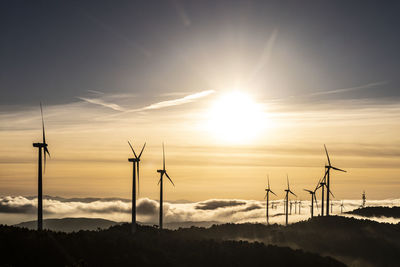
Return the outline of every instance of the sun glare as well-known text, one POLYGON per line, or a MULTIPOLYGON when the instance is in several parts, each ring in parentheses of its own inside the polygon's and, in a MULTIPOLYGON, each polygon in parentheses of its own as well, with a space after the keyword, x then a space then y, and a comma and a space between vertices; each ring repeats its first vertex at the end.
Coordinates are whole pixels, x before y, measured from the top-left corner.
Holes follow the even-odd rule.
POLYGON ((212 106, 209 112, 207 126, 208 130, 214 134, 216 138, 226 143, 247 143, 252 141, 260 133, 266 122, 263 115, 263 111, 260 104, 256 103, 248 94, 240 91, 232 91, 234 92, 227 93, 219 97, 212 106))

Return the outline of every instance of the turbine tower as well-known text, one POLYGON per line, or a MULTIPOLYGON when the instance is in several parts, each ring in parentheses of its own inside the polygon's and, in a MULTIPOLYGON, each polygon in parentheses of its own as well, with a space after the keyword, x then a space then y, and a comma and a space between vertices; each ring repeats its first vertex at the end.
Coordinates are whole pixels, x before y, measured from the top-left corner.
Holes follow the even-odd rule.
POLYGON ((341 209, 341 213, 343 213, 344 205, 343 201, 342 199, 340 207, 341 209))
POLYGON ((33 147, 37 147, 38 149, 38 199, 37 228, 40 232, 43 228, 43 206, 42 179, 42 148, 43 150, 43 154, 44 168, 43 168, 45 171, 46 161, 46 153, 50 158, 50 154, 48 148, 47 149, 48 145, 46 142, 45 137, 45 132, 43 115, 42 106, 40 102, 41 117, 42 119, 42 143, 33 143, 33 147))
POLYGON ((138 187, 137 185, 138 193, 139 195, 139 164, 141 156, 146 145, 146 143, 145 142, 139 155, 140 156, 137 156, 130 142, 128 140, 128 143, 133 153, 134 157, 135 158, 128 158, 128 162, 132 162, 133 166, 133 172, 132 193, 132 219, 131 217, 132 223, 132 233, 136 233, 136 172, 137 174, 137 179, 138 187))
POLYGON ((175 186, 173 182, 166 171, 165 166, 165 156, 164 143, 162 144, 163 148, 163 169, 156 170, 158 171, 156 172, 160 173, 160 179, 158 183, 160 186, 160 199, 159 218, 159 229, 162 230, 163 228, 163 176, 166 175, 166 176, 172 184, 174 186, 175 186))
POLYGON ((327 192, 326 201, 326 215, 329 216, 329 202, 330 182, 330 171, 331 169, 343 172, 347 172, 345 170, 337 168, 337 167, 332 166, 330 160, 326 146, 325 144, 324 146, 328 162, 328 165, 325 166, 327 175, 326 178, 327 178, 326 181, 327 192))
POLYGON ((267 224, 269 224, 269 193, 271 193, 275 195, 276 196, 277 196, 270 188, 269 175, 267 175, 268 183, 268 187, 264 190, 266 191, 266 195, 265 195, 264 199, 266 199, 266 214, 267 224))
POLYGON ((286 214, 285 214, 286 216, 286 225, 288 225, 288 207, 289 193, 297 197, 298 196, 294 194, 290 189, 288 175, 287 178, 287 184, 288 188, 284 190, 286 193, 285 199, 286 201, 286 210, 285 208, 286 214))

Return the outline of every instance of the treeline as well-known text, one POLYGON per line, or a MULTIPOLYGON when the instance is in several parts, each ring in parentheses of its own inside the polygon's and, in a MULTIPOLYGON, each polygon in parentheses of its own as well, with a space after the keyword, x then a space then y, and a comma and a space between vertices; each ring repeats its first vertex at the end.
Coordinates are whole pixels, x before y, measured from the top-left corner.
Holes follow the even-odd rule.
POLYGON ((368 217, 385 217, 400 218, 400 207, 366 207, 362 208, 356 209, 354 210, 346 213, 353 214, 368 217))
POLYGON ((234 241, 220 240, 205 238, 191 238, 192 231, 171 231, 167 230, 161 233, 156 228, 140 226, 134 236, 130 232, 130 224, 125 224, 112 227, 107 230, 93 231, 81 231, 74 233, 69 233, 45 231, 39 232, 22 228, 7 226, 0 226, 0 266, 346 266, 331 258, 288 248, 284 248, 270 245, 266 246, 259 242, 234 241))

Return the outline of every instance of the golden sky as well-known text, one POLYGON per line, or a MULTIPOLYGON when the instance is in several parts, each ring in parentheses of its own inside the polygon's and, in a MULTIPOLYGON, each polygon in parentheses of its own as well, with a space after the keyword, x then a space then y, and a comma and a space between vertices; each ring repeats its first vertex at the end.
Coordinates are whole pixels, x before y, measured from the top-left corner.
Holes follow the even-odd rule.
MULTIPOLYGON (((322 145, 327 144, 333 165, 345 169, 348 173, 332 173, 332 190, 336 198, 359 198, 363 190, 367 190, 369 198, 379 199, 396 197, 399 189, 399 130, 400 107, 397 103, 341 100, 315 103, 311 106, 294 102, 290 99, 267 100, 244 90, 230 90, 194 92, 188 95, 178 94, 158 97, 147 107, 121 111, 118 107, 119 96, 99 95, 92 99, 102 100, 100 105, 83 101, 60 105, 44 106, 46 137, 51 155, 44 176, 44 194, 63 196, 123 197, 129 199, 131 192, 131 165, 126 159, 132 155, 126 140, 131 141, 138 152, 145 141, 148 143, 141 160, 141 181, 140 196, 158 199, 159 190, 157 169, 161 167, 162 155, 161 144, 165 141, 167 170, 177 187, 166 184, 166 199, 171 200, 184 200, 196 201, 213 198, 263 199, 267 173, 273 189, 282 199, 286 174, 290 177, 292 189, 302 200, 309 197, 304 188, 312 189, 323 174, 326 159, 322 145), (110 98, 116 106, 105 107, 104 103, 110 104, 110 98)), ((0 139, 1 150, 0 195, 36 195, 37 185, 37 150, 32 147, 32 142, 41 141, 40 111, 38 107, 0 115, 1 126, 0 139)))

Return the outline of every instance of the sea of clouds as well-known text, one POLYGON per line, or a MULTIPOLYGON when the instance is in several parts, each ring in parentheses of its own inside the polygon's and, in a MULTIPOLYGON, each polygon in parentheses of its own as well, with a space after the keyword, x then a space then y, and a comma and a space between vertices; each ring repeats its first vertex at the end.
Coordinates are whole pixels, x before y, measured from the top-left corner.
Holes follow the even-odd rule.
MULTIPOLYGON (((180 203, 164 202, 164 223, 180 223, 188 226, 206 222, 210 223, 242 223, 246 222, 261 223, 266 223, 266 201, 234 199, 210 199, 205 201, 180 203)), ((44 218, 82 217, 91 218, 102 218, 118 222, 130 222, 131 204, 130 200, 115 198, 66 198, 45 196, 43 204, 44 208, 44 218)), ((36 219, 37 205, 37 198, 20 196, 5 196, 0 198, 0 224, 13 224, 36 219)), ((137 218, 139 222, 147 224, 158 224, 159 202, 148 198, 142 198, 137 201, 137 218)), ((292 210, 288 222, 295 222, 308 219, 310 215, 310 201, 301 201, 301 205, 292 205, 292 210)), ((283 205, 283 200, 270 201, 270 223, 284 224, 285 219, 283 205), (274 203, 274 208, 271 208, 271 203, 274 203)), ((400 199, 388 199, 384 200, 367 200, 367 206, 400 206, 400 199)), ((359 208, 361 200, 344 200, 344 212, 359 208)), ((399 223, 400 219, 381 217, 379 218, 368 218, 380 222, 399 223)), ((333 200, 333 214, 341 214, 341 201, 333 200)), ((346 214, 341 215, 358 218, 363 217, 346 214)), ((320 210, 315 208, 314 215, 318 214, 320 210)))

